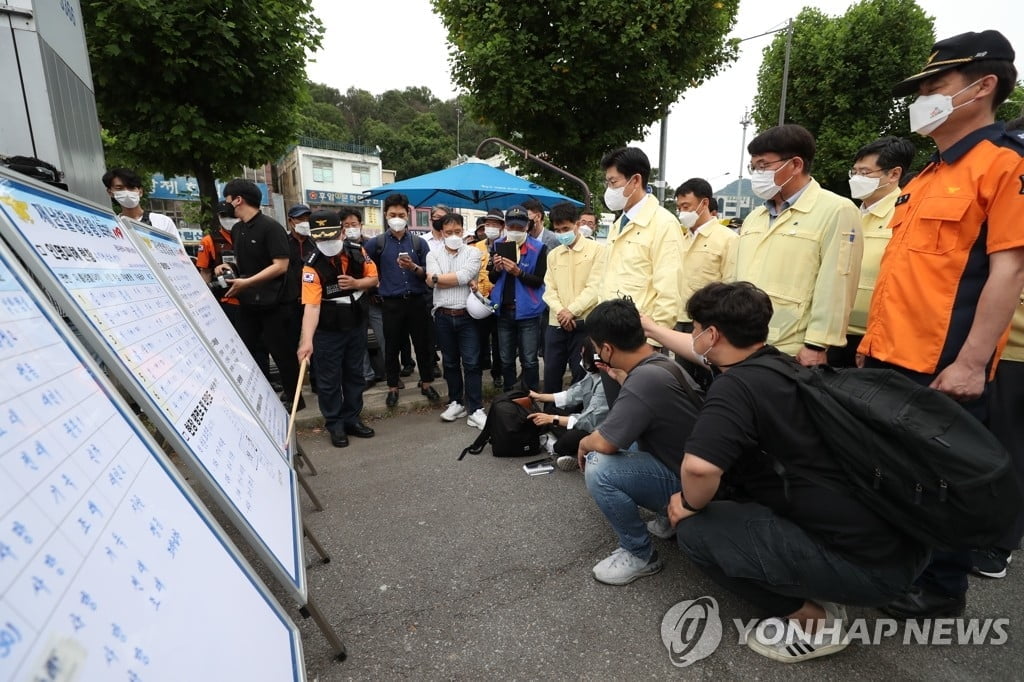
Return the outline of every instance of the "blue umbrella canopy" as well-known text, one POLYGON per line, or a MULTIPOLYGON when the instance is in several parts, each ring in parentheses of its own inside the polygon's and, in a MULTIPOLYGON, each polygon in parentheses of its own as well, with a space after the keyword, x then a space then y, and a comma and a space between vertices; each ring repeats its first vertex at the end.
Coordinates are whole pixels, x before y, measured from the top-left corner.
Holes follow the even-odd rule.
POLYGON ((364 200, 380 200, 393 193, 405 194, 413 206, 427 206, 442 203, 458 208, 505 209, 531 198, 538 199, 547 210, 557 203, 567 201, 582 207, 582 202, 573 199, 522 178, 481 163, 466 163, 454 167, 418 176, 368 190, 363 193, 364 200))

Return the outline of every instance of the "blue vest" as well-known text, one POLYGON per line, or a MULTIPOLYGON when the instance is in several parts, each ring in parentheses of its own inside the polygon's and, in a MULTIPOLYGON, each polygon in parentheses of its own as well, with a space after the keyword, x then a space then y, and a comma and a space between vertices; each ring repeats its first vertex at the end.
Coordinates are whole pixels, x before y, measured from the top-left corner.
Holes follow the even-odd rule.
MULTIPOLYGON (((546 307, 542 298, 544 291, 544 285, 536 289, 525 285, 517 278, 512 278, 515 283, 515 320, 523 320, 538 317, 544 313, 546 307)), ((532 237, 527 236, 524 254, 521 248, 518 266, 524 273, 533 274, 537 265, 542 243, 532 237)), ((500 304, 504 287, 509 278, 509 273, 503 272, 495 283, 490 296, 491 300, 500 304)), ((495 244, 507 241, 504 236, 495 241, 495 244)))

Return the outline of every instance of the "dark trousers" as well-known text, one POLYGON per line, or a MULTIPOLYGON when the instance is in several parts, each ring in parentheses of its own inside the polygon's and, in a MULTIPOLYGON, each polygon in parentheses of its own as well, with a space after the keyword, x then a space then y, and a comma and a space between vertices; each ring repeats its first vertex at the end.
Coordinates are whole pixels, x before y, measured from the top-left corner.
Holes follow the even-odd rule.
MULTIPOLYGON (((329 331, 317 330, 314 334, 312 363, 316 371, 319 407, 325 422, 325 428, 332 434, 342 435, 345 424, 356 424, 363 407, 363 395, 365 384, 363 365, 367 343, 366 327, 361 324, 352 329, 340 331, 329 331)), ((322 305, 334 305, 329 302, 322 305)))
POLYGON ((544 375, 544 392, 553 393, 561 392, 563 388, 563 378, 567 364, 571 375, 573 383, 581 379, 586 371, 580 366, 582 343, 587 334, 584 323, 581 319, 576 325, 573 331, 566 331, 560 326, 548 326, 546 333, 544 358, 545 362, 544 375))
POLYGON ((558 437, 553 447, 554 453, 558 456, 569 456, 576 457, 578 453, 579 443, 590 433, 589 431, 573 428, 565 431, 559 435, 553 428, 552 432, 558 437))
MULTIPOLYGON (((250 353, 253 357, 257 365, 263 371, 264 375, 269 377, 269 356, 263 343, 262 339, 257 339, 255 350, 250 350, 250 353)), ((221 301, 220 306, 230 322, 233 328, 240 334, 238 327, 239 309, 239 305, 221 301)))
POLYGON ((296 353, 297 345, 291 343, 289 332, 289 323, 292 312, 291 305, 282 304, 270 306, 239 306, 236 328, 245 345, 269 381, 269 362, 266 356, 268 350, 279 370, 285 400, 290 402, 296 388, 299 370, 296 353))
MULTIPOLYGON (((968 575, 972 567, 971 551, 938 551, 933 552, 931 561, 916 581, 917 585, 927 591, 954 597, 964 594, 968 588, 968 575)), ((928 387, 938 374, 926 374, 908 370, 899 366, 876 360, 870 356, 865 358, 865 368, 885 368, 894 370, 920 384, 928 387)), ((961 403, 965 410, 987 425, 990 383, 980 398, 972 401, 961 403)))
POLYGON ((468 315, 451 316, 438 311, 435 315, 437 339, 441 347, 443 376, 447 384, 449 399, 461 403, 470 415, 482 406, 482 382, 479 364, 479 339, 474 319, 468 315))
MULTIPOLYGON (((995 378, 991 385, 990 402, 990 428, 1009 453, 1019 485, 1024 491, 1024 361, 1015 361, 1002 359, 997 367, 995 378)), ((1000 541, 996 544, 996 548, 1009 552, 1018 548, 1024 533, 1024 513, 1022 513, 1000 541)))
POLYGON ((480 366, 482 370, 489 370, 493 379, 502 378, 502 368, 497 330, 497 318, 494 314, 482 319, 475 320, 479 340, 480 356, 480 366))
POLYGON ((538 329, 541 325, 541 317, 536 317, 516 321, 514 311, 502 311, 497 323, 497 327, 503 372, 504 387, 506 391, 514 389, 516 378, 516 360, 517 354, 522 365, 523 383, 530 390, 539 390, 539 367, 537 342, 539 337, 538 329))
POLYGON ((830 347, 827 352, 827 361, 830 366, 838 368, 848 368, 856 366, 856 357, 857 349, 864 335, 856 335, 846 334, 846 347, 830 347))
POLYGON ((383 298, 382 308, 385 340, 385 368, 388 388, 397 388, 400 374, 399 357, 403 340, 411 337, 419 370, 420 383, 428 383, 433 381, 433 349, 430 345, 430 329, 432 322, 426 298, 417 295, 406 298, 383 298))
POLYGON ((716 583, 752 603, 766 616, 785 616, 799 609, 806 600, 835 602, 846 605, 872 607, 883 605, 903 595, 923 566, 926 557, 903 559, 883 566, 868 566, 857 564, 825 547, 794 523, 760 504, 720 501, 710 503, 704 511, 680 522, 677 527, 677 541, 683 553, 716 583))

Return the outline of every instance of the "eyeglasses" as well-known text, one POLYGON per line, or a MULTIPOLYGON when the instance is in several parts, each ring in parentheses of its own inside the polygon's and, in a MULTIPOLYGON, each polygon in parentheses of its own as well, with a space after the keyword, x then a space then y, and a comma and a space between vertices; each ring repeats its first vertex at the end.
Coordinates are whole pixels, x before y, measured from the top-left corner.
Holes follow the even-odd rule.
POLYGON ((605 179, 603 184, 607 187, 617 186, 617 183, 621 183, 624 185, 628 183, 632 176, 630 176, 621 180, 617 179, 605 179))
POLYGON ((760 163, 756 166, 752 164, 748 164, 747 169, 750 173, 771 170, 777 170, 782 167, 771 169, 770 166, 788 161, 795 157, 784 157, 777 160, 760 163))
POLYGON ((852 177, 856 176, 873 177, 874 174, 886 172, 891 169, 859 169, 853 168, 848 171, 848 177, 852 178, 852 177))

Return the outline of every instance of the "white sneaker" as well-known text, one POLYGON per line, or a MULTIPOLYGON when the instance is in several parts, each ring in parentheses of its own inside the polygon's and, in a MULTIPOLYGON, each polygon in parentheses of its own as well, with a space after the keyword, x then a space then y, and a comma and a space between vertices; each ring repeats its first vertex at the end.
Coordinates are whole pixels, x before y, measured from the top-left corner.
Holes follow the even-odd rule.
POLYGON ((595 578, 600 582, 611 585, 626 585, 641 577, 654 574, 662 569, 663 563, 657 552, 654 552, 649 560, 642 560, 620 546, 611 555, 594 566, 592 570, 595 578))
POLYGON ((578 470, 579 466, 577 456, 561 456, 556 459, 556 467, 562 471, 569 471, 578 470))
POLYGON ((846 618, 845 607, 835 603, 821 601, 820 605, 825 609, 826 616, 817 626, 816 631, 812 634, 807 634, 799 624, 784 618, 770 618, 763 621, 747 636, 747 647, 764 656, 780 662, 793 663, 834 654, 846 648, 850 642, 843 631, 846 618))
POLYGON ((456 401, 452 401, 440 415, 441 420, 448 422, 452 422, 467 415, 465 408, 461 404, 456 401))
MULTIPOLYGON (((487 417, 482 408, 478 408, 473 414, 468 417, 467 421, 467 425, 478 429, 482 431, 484 429, 487 417)), ((466 413, 464 409, 461 416, 465 416, 466 413)))
POLYGON ((546 452, 549 456, 553 455, 553 442, 550 438, 551 434, 541 434, 539 438, 540 445, 546 452))
POLYGON ((647 528, 650 533, 655 536, 662 539, 667 539, 675 537, 676 529, 672 527, 668 518, 660 516, 647 522, 647 528))

